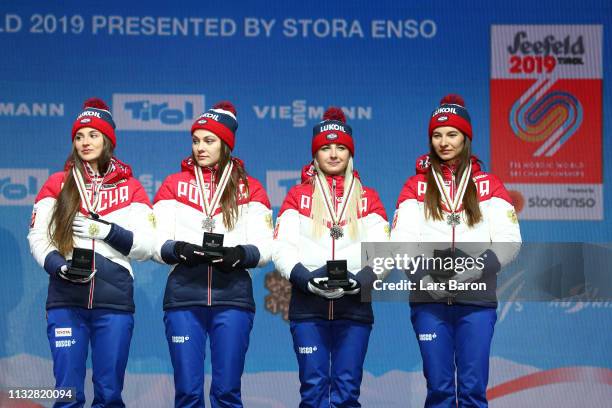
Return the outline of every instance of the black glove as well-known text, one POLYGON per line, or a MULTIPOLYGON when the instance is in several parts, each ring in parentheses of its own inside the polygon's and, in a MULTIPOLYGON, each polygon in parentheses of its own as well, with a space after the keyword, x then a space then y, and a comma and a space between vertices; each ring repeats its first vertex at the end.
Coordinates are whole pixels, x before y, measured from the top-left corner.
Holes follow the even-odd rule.
POLYGON ((454 259, 454 255, 451 249, 449 247, 448 249, 442 250, 434 249, 433 253, 434 267, 428 271, 430 276, 433 278, 433 281, 439 283, 448 281, 449 278, 454 275, 454 269, 445 269, 444 267, 447 262, 448 258, 454 259))
POLYGON ((239 266, 241 262, 245 260, 246 253, 243 247, 239 246, 233 247, 223 247, 222 250, 224 255, 220 262, 215 264, 221 271, 226 272, 230 272, 234 269, 239 266))
POLYGON ((208 261, 204 249, 200 246, 185 242, 181 241, 176 241, 174 248, 174 254, 178 259, 180 263, 188 266, 192 267, 197 265, 208 261))

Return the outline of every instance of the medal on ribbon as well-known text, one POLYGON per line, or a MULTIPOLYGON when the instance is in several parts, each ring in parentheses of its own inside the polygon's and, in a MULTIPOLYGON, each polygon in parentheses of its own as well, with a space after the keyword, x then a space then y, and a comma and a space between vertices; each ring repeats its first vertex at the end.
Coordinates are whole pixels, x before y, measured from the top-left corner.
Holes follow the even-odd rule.
POLYGON ((204 187, 204 179, 201 167, 195 163, 194 164, 196 180, 201 196, 202 206, 202 211, 205 217, 202 221, 201 227, 206 231, 211 232, 215 229, 215 220, 213 219, 214 213, 219 205, 220 199, 225 189, 230 178, 233 167, 233 161, 231 160, 226 166, 221 176, 218 187, 212 196, 209 203, 204 187))
MULTIPOLYGON (((88 191, 82 175, 75 164, 72 168, 72 173, 75 180, 82 204, 88 212, 93 218, 97 218, 96 210, 100 201, 101 194, 100 194, 103 184, 104 178, 111 170, 111 166, 110 164, 104 176, 100 177, 96 180, 92 176, 91 183, 91 192, 89 197, 87 193, 88 191)), ((92 224, 89 228, 90 235, 95 236, 99 233, 99 228, 92 224)), ((90 167, 89 163, 84 163, 84 165, 90 167)))
POLYGON ((354 176, 351 180, 348 190, 345 189, 340 206, 336 212, 334 200, 336 196, 332 197, 329 188, 325 188, 326 180, 321 180, 324 176, 317 174, 316 179, 318 186, 322 192, 326 208, 332 224, 330 231, 330 235, 332 239, 337 240, 343 237, 344 235, 343 229, 340 224, 346 211, 347 205, 353 193, 354 187, 354 176))
POLYGON ((442 175, 432 167, 433 174, 437 187, 440 192, 443 203, 450 213, 447 215, 446 220, 447 224, 454 228, 461 223, 461 217, 458 210, 462 203, 465 192, 467 189, 468 181, 471 175, 471 164, 465 170, 462 175, 458 185, 457 190, 452 200, 449 193, 445 187, 442 175))

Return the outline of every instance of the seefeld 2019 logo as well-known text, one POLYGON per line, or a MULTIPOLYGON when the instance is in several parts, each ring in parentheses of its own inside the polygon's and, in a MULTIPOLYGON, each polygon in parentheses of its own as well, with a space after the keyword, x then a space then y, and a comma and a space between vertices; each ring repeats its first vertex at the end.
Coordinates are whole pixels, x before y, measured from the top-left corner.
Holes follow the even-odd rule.
POLYGON ((491 48, 491 161, 492 171, 501 178, 508 189, 520 218, 539 220, 602 220, 603 216, 602 115, 602 88, 603 70, 601 25, 494 25, 492 29, 491 48))

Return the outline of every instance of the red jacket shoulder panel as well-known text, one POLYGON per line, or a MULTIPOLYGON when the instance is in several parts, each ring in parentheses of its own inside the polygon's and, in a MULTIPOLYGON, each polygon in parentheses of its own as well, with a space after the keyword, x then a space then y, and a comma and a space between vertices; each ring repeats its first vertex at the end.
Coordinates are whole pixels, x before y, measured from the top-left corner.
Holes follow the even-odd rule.
POLYGON ((278 215, 279 217, 287 210, 293 209, 308 217, 310 216, 310 202, 313 191, 313 186, 307 182, 294 186, 290 189, 282 204, 278 215))
POLYGON ((405 201, 411 199, 416 199, 420 201, 423 201, 426 188, 427 185, 426 180, 426 175, 421 173, 408 178, 403 187, 401 191, 396 204, 396 209, 405 201))
POLYGON ((44 184, 35 199, 35 203, 36 203, 45 198, 56 198, 59 196, 64 180, 65 172, 57 172, 51 175, 44 184))
POLYGON ((363 195, 366 200, 366 208, 365 213, 361 216, 364 216, 375 213, 381 216, 384 220, 388 220, 384 207, 376 190, 367 187, 363 187, 363 195))
POLYGON ((494 197, 502 199, 513 205, 512 199, 502 182, 497 176, 490 174, 481 172, 473 177, 473 178, 476 185, 480 201, 485 201, 494 197))
POLYGON ((249 202, 259 202, 269 209, 271 208, 270 202, 266 192, 262 184, 256 179, 250 176, 246 176, 249 184, 249 202))

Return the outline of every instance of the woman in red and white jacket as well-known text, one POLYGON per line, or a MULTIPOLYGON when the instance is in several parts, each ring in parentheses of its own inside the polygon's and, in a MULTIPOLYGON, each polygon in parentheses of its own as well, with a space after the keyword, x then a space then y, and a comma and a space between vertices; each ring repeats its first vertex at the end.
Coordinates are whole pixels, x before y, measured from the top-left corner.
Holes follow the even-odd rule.
POLYGON ((175 406, 180 407, 204 407, 204 363, 206 338, 210 340, 212 375, 210 397, 212 406, 241 407, 241 378, 254 317, 255 307, 250 269, 265 265, 270 259, 272 239, 272 212, 266 192, 260 182, 248 175, 242 161, 231 156, 238 124, 235 107, 229 102, 221 102, 195 120, 191 129, 192 151, 190 157, 182 161, 181 172, 168 176, 157 193, 154 202, 157 225, 157 243, 154 257, 157 261, 172 265, 168 278, 164 298, 164 322, 174 372, 175 392, 175 406), (213 256, 203 248, 204 233, 223 234, 223 246, 215 249, 223 256, 213 256))
POLYGON ((289 312, 290 326, 299 367, 301 407, 358 407, 363 367, 373 320, 371 303, 361 301, 360 288, 369 288, 377 277, 371 268, 361 266, 361 243, 387 241, 389 229, 386 214, 376 191, 363 186, 353 167, 354 145, 351 130, 340 108, 330 108, 325 113, 322 121, 314 127, 312 143, 313 163, 304 167, 301 183, 290 190, 281 207, 276 225, 273 258, 277 270, 293 284, 289 312), (345 288, 327 288, 328 274, 326 263, 330 260, 346 260, 350 285, 345 288))
POLYGON ((496 320, 496 274, 515 257, 520 247, 521 236, 515 211, 508 193, 498 178, 481 170, 479 162, 472 154, 472 130, 470 118, 462 98, 456 95, 448 95, 441 100, 441 104, 433 113, 429 122, 430 153, 417 159, 417 174, 407 180, 399 197, 393 222, 391 241, 418 244, 429 266, 410 273, 418 284, 415 291, 411 292, 411 320, 419 343, 427 385, 426 407, 487 407, 486 390, 488 379, 490 345, 496 320), (475 287, 479 290, 449 290, 457 287, 465 289, 475 287), (470 283, 485 284, 470 287, 470 283))
POLYGON ((77 398, 71 403, 55 405, 81 407, 85 404, 84 385, 88 348, 91 343, 94 390, 94 406, 123 406, 121 395, 134 322, 133 275, 130 260, 145 260, 152 256, 154 217, 147 195, 140 183, 132 175, 131 168, 112 155, 116 144, 115 125, 108 107, 103 101, 93 98, 86 101, 72 128, 72 151, 63 171, 51 175, 36 197, 28 239, 33 256, 49 275, 49 285, 47 301, 47 332, 51 348, 56 386, 75 388, 77 398), (80 274, 75 273, 78 260, 74 260, 77 249, 90 251, 81 260, 80 274))

